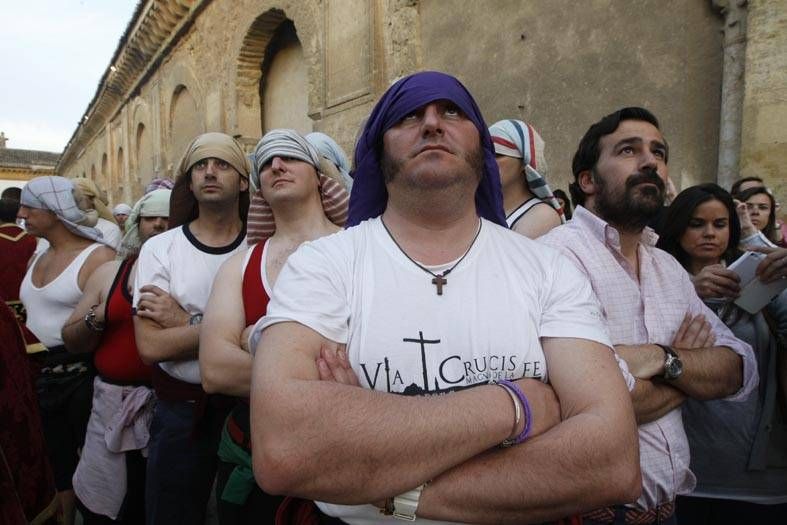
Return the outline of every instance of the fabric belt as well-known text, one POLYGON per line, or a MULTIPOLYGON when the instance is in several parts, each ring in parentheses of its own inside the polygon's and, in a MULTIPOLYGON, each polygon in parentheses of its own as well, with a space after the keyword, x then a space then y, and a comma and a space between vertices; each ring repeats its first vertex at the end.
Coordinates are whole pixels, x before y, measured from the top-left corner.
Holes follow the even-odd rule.
MULTIPOLYGON (((644 511, 630 508, 623 508, 626 525, 644 525, 656 522, 657 520, 662 521, 667 519, 673 515, 675 508, 674 502, 669 502, 644 511)), ((616 513, 622 507, 604 507, 584 514, 583 518, 606 524, 611 524, 615 523, 616 513)))

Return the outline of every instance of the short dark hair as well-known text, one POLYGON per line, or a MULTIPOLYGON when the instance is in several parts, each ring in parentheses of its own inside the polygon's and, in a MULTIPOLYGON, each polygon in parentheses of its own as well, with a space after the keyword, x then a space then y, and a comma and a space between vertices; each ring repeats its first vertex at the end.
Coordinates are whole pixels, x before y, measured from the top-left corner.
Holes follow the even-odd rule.
POLYGON ((2 191, 1 198, 9 198, 13 200, 20 201, 21 197, 21 192, 22 192, 21 188, 15 187, 10 187, 2 191))
MULTIPOLYGON (((584 205, 585 196, 578 184, 578 177, 580 173, 594 168, 600 156, 599 143, 602 137, 614 133, 622 121, 629 120, 635 120, 647 122, 660 129, 659 121, 649 110, 639 107, 627 107, 618 110, 604 117, 599 121, 590 126, 580 141, 578 148, 573 157, 572 164, 572 170, 575 181, 568 187, 575 205, 584 205)), ((665 163, 668 159, 668 145, 665 157, 665 163)))
POLYGON ((673 255, 685 269, 690 270, 690 257, 681 246, 680 242, 697 207, 706 202, 713 200, 718 200, 725 206, 729 215, 729 236, 727 249, 722 255, 722 259, 728 263, 732 262, 737 256, 739 252, 738 248, 741 232, 741 227, 732 197, 728 192, 713 182, 687 188, 679 193, 668 208, 662 220, 657 229, 659 236, 657 247, 673 255))
POLYGON ((771 209, 767 223, 761 232, 771 241, 775 241, 776 233, 775 217, 776 215, 776 206, 775 199, 769 190, 765 186, 761 186, 748 189, 744 191, 734 195, 735 198, 744 203, 749 200, 753 196, 759 194, 764 194, 769 198, 771 209))
POLYGON ((0 200, 0 221, 4 223, 8 223, 15 222, 20 205, 19 200, 9 199, 11 198, 2 197, 0 200))
POLYGON ((740 192, 740 186, 747 182, 760 182, 764 187, 764 182, 762 178, 754 176, 745 177, 735 181, 732 185, 730 189, 730 193, 734 196, 740 192))

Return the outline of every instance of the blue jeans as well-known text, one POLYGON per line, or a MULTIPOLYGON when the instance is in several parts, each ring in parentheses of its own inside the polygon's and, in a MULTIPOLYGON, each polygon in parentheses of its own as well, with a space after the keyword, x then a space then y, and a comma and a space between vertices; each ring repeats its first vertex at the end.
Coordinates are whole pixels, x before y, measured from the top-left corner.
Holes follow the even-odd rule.
POLYGON ((217 461, 217 449, 222 420, 214 421, 219 418, 209 410, 205 417, 203 430, 198 437, 194 436, 195 403, 190 402, 158 400, 151 425, 147 469, 147 483, 145 493, 146 517, 147 525, 170 524, 194 525, 204 523, 207 505, 215 476, 217 461))

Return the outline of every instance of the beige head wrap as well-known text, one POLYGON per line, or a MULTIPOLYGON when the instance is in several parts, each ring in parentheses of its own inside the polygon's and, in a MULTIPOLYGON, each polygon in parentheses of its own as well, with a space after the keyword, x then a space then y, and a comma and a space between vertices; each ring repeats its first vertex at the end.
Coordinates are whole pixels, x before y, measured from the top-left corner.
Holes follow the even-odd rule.
POLYGON ((107 204, 103 199, 104 194, 95 182, 87 178, 79 177, 72 179, 75 186, 79 188, 82 194, 92 199, 94 208, 100 217, 113 223, 114 224, 118 224, 107 204))
MULTIPOLYGON (((189 187, 191 167, 199 161, 209 158, 218 158, 228 163, 239 172, 240 176, 247 179, 252 169, 250 161, 246 157, 239 142, 232 137, 223 133, 211 132, 197 136, 188 146, 179 164, 175 185, 171 193, 169 227, 174 228, 190 222, 198 216, 198 204, 189 187)), ((248 210, 248 191, 241 193, 239 211, 241 219, 245 222, 248 210)))

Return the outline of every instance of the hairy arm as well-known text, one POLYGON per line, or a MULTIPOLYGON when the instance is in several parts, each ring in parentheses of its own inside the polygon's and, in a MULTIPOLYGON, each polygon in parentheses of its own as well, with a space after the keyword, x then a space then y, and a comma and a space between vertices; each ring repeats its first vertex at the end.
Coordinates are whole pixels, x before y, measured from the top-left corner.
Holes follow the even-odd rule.
MULTIPOLYGON (((723 398, 732 395, 740 389, 743 383, 742 358, 727 346, 714 346, 715 338, 711 323, 702 315, 687 314, 678 330, 672 343, 673 350, 677 353, 683 364, 683 371, 680 377, 663 386, 669 386, 679 390, 689 397, 702 400, 723 398)), ((642 345, 617 345, 616 350, 627 363, 632 374, 639 379, 649 380, 663 375, 666 356, 663 350, 656 344, 644 344, 642 345)), ((647 393, 656 395, 664 400, 669 392, 659 388, 648 388, 639 392, 641 397, 647 393)), ((670 402, 678 402, 678 398, 672 398, 670 402)), ((657 400, 648 400, 651 404, 657 400)))
POLYGON ((249 396, 253 359, 248 351, 244 350, 241 338, 245 327, 245 316, 242 295, 242 280, 241 267, 245 252, 235 255, 224 263, 217 274, 206 309, 202 325, 202 336, 199 342, 199 359, 202 382, 205 391, 209 393, 220 393, 237 396, 249 396))
MULTIPOLYGON (((511 434, 514 411, 510 396, 501 387, 485 385, 444 396, 414 397, 383 393, 320 380, 317 363, 322 348, 338 346, 300 323, 288 322, 271 325, 264 330, 254 363, 251 399, 252 447, 255 476, 267 493, 290 494, 323 501, 346 504, 367 503, 405 492, 495 446, 511 434)), ((537 380, 525 379, 517 382, 539 405, 535 408, 537 432, 543 432, 549 423, 537 411, 542 411, 537 380)))
POLYGON ((517 232, 531 239, 535 239, 561 224, 560 217, 556 210, 549 205, 543 205, 539 204, 531 208, 528 213, 517 222, 512 229, 517 232))
POLYGON ((637 430, 626 386, 609 349, 597 343, 579 339, 545 338, 543 342, 551 383, 560 400, 563 421, 543 434, 507 450, 495 449, 463 463, 434 479, 423 492, 418 512, 420 517, 476 523, 540 523, 606 505, 634 501, 641 491, 637 430))
POLYGON ((657 420, 681 405, 687 397, 681 390, 656 379, 636 379, 634 390, 631 391, 631 397, 638 426, 657 420))
POLYGON ((163 361, 195 359, 198 352, 200 325, 188 325, 189 317, 185 311, 178 312, 173 305, 172 325, 164 325, 150 317, 146 317, 138 310, 134 318, 134 327, 136 342, 140 357, 145 364, 152 364, 163 361))
POLYGON ((85 323, 84 319, 91 306, 95 305, 96 322, 103 323, 108 293, 120 266, 120 262, 114 261, 109 261, 98 267, 87 280, 84 287, 82 297, 63 327, 61 335, 68 351, 78 353, 95 351, 99 345, 102 337, 102 332, 97 332, 89 329, 85 323))

